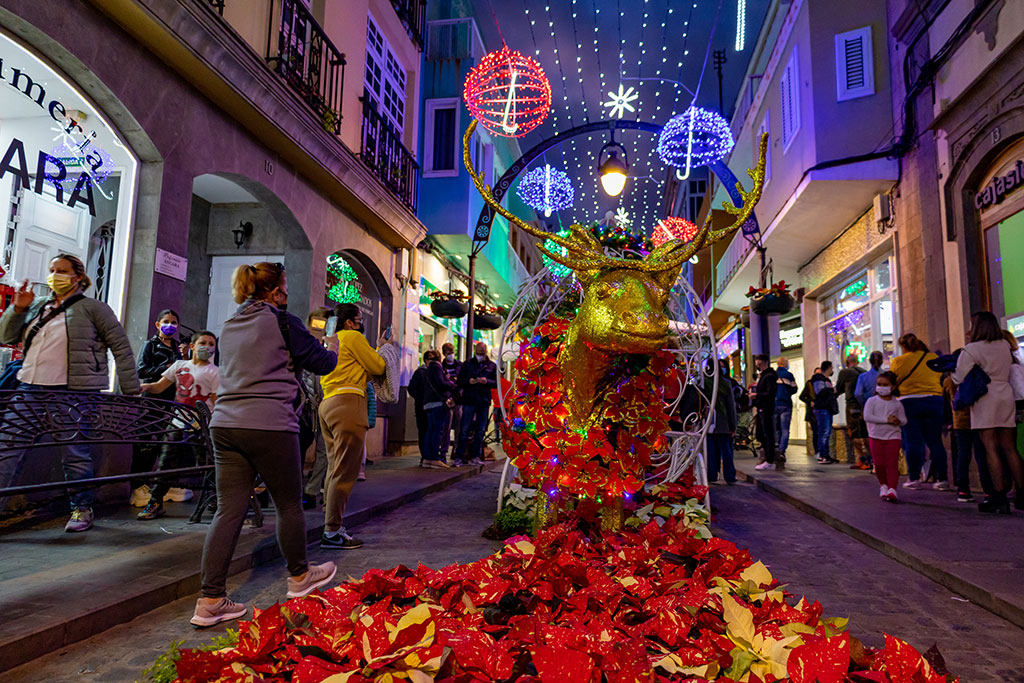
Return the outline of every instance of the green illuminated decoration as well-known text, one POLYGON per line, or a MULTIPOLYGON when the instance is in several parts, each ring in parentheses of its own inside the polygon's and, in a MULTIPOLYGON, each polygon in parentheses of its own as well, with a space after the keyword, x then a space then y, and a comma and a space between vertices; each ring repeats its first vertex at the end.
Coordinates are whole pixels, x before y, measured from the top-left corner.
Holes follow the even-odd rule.
POLYGON ((862 279, 853 283, 844 289, 841 296, 841 299, 846 299, 858 296, 864 293, 867 288, 867 284, 866 280, 862 279))
MULTIPOLYGON (((542 262, 550 269, 551 275, 559 281, 571 275, 572 271, 564 265, 554 262, 542 253, 542 262)), ((543 243, 543 247, 547 250, 553 253, 565 256, 567 253, 567 248, 557 245, 550 238, 543 243)), ((567 237, 570 231, 566 228, 555 233, 559 237, 567 237)))
POLYGON ((846 348, 845 356, 856 355, 859 361, 862 362, 869 356, 869 350, 862 342, 852 342, 847 345, 846 348))
POLYGON ((348 262, 338 254, 332 254, 327 257, 328 285, 327 297, 331 300, 340 303, 358 303, 360 299, 359 292, 355 285, 357 274, 348 262))

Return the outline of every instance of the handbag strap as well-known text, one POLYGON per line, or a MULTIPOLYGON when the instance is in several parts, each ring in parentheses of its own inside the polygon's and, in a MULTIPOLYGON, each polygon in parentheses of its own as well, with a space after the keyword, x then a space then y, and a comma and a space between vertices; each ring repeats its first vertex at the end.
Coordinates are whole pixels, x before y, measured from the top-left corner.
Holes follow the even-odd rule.
POLYGON ((38 316, 27 332, 23 344, 23 356, 27 354, 32 342, 43 327, 72 306, 79 301, 85 298, 83 293, 78 293, 66 299, 59 305, 46 311, 43 315, 38 316))
POLYGON ((906 376, 902 378, 897 380, 896 388, 901 386, 903 382, 910 378, 920 365, 926 356, 928 352, 921 352, 921 356, 912 368, 910 372, 906 376))

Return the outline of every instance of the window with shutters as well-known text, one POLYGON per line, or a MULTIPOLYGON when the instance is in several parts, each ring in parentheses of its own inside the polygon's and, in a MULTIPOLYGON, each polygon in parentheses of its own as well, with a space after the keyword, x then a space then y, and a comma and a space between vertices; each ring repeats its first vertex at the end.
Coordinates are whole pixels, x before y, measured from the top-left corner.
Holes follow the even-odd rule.
POLYGON ((458 117, 459 105, 459 98, 428 99, 425 103, 425 143, 423 176, 427 178, 432 177, 453 177, 458 175, 459 149, 458 117))
POLYGON ((783 152, 787 151, 801 125, 800 108, 800 84, 797 49, 794 48, 780 79, 780 105, 783 152))
POLYGON ((694 179, 689 181, 687 191, 687 208, 686 219, 694 223, 697 222, 704 196, 707 191, 707 180, 703 179, 694 179))
POLYGON ((757 164, 759 153, 759 143, 762 135, 768 133, 768 142, 766 152, 766 160, 764 180, 764 186, 770 182, 772 174, 771 143, 770 118, 770 110, 766 110, 762 119, 755 142, 753 152, 753 163, 757 164))
POLYGON ((835 35, 835 48, 837 87, 837 100, 842 101, 872 95, 876 92, 874 88, 871 27, 867 26, 862 28, 835 35))
POLYGON ((392 51, 387 41, 371 16, 368 16, 366 62, 364 77, 365 95, 374 109, 386 117, 397 129, 400 134, 404 131, 404 118, 406 79, 406 73, 392 51))

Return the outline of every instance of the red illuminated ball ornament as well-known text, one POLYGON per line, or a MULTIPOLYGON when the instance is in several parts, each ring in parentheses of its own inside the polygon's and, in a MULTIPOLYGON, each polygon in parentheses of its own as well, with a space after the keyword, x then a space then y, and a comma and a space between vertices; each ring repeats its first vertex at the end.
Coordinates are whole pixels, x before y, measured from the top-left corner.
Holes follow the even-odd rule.
POLYGON ((692 241, 699 231, 698 227, 693 223, 685 219, 677 217, 667 217, 658 223, 655 228, 651 239, 654 245, 658 246, 672 239, 679 239, 687 242, 692 241))
POLYGON ((552 99, 550 84, 540 64, 535 60, 505 46, 500 50, 486 54, 479 64, 467 75, 464 87, 463 98, 472 116, 484 127, 496 135, 507 137, 521 137, 540 125, 550 110, 552 99))

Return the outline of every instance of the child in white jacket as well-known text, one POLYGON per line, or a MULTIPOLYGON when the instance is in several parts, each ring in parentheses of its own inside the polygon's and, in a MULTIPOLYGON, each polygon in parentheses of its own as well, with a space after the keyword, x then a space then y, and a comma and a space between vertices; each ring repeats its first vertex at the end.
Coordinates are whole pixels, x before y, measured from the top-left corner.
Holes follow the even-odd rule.
POLYGON ((898 464, 901 445, 901 428, 908 422, 901 402, 895 399, 897 379, 896 375, 890 371, 879 374, 876 381, 875 395, 868 399, 863 411, 863 418, 867 426, 871 455, 874 462, 876 475, 880 483, 880 499, 889 502, 897 502, 896 488, 899 480, 898 464))

